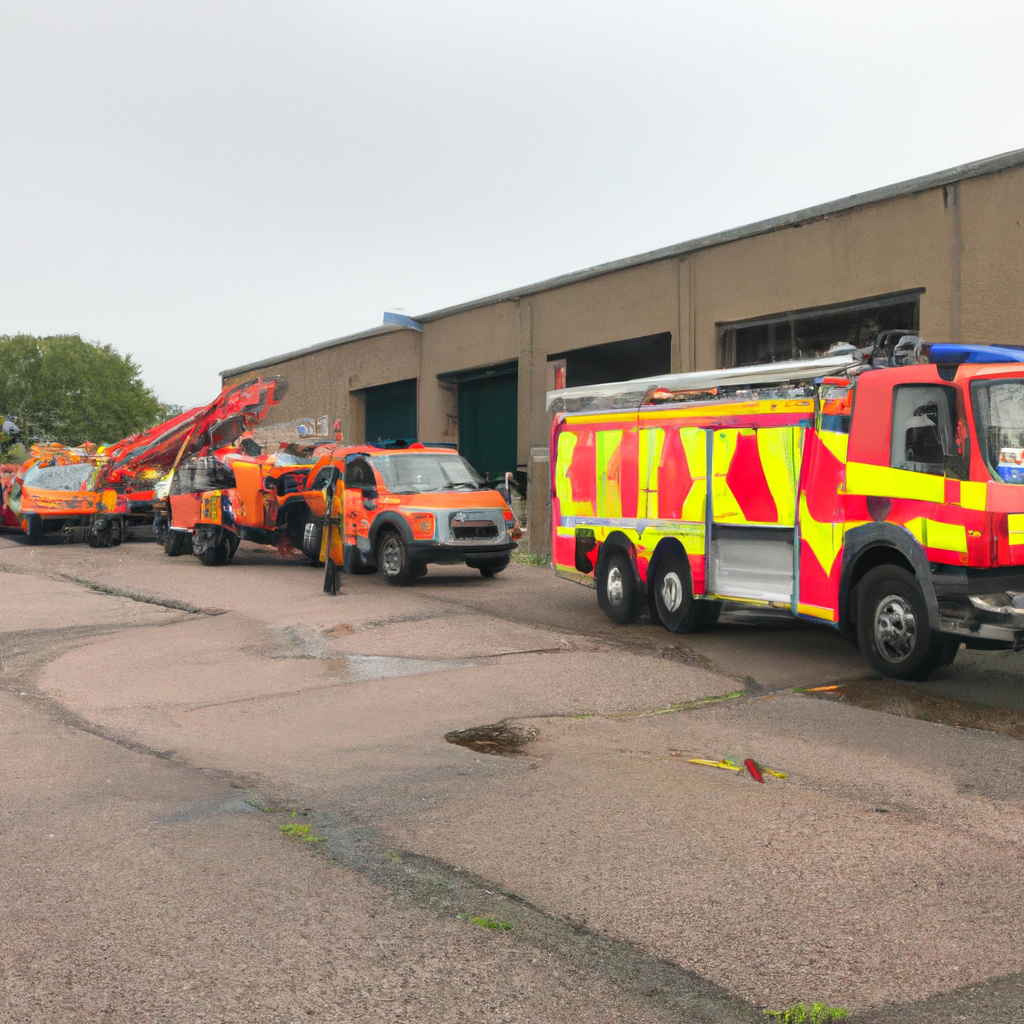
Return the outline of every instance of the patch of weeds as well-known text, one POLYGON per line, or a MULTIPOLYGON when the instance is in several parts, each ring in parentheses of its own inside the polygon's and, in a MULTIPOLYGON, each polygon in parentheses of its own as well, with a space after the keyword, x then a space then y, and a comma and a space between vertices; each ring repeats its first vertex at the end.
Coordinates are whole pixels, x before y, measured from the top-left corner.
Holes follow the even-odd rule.
POLYGON ((246 804, 263 813, 270 813, 270 808, 265 805, 256 796, 247 796, 243 798, 246 804))
POLYGON ((748 691, 741 690, 719 695, 699 698, 674 704, 654 710, 635 713, 624 717, 645 717, 656 715, 674 713, 720 702, 732 700, 742 697, 748 696, 748 691))
POLYGON ((511 554, 511 561, 516 563, 544 567, 551 565, 551 560, 550 556, 536 554, 528 552, 520 552, 518 551, 511 554))
POLYGON ((822 1003, 816 1002, 809 1006, 801 1002, 783 1010, 765 1010, 764 1015, 782 1024, 829 1024, 846 1019, 848 1014, 844 1008, 829 1007, 822 1003))
POLYGON ((511 922, 503 919, 486 916, 471 916, 464 914, 457 915, 459 920, 468 921, 477 926, 493 930, 506 931, 512 931, 514 927, 511 922))
POLYGON ((323 842, 324 839, 314 833, 308 824, 291 824, 281 825, 280 829, 283 834, 289 837, 298 838, 301 842, 313 844, 323 842))

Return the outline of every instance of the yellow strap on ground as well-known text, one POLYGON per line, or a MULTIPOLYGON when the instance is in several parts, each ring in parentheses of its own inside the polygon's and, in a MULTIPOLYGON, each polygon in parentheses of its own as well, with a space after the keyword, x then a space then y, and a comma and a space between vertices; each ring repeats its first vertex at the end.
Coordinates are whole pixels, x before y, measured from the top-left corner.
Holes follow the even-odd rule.
POLYGON ((692 758, 688 759, 688 763, 698 764, 740 772, 744 770, 743 766, 739 766, 726 759, 719 761, 692 758))

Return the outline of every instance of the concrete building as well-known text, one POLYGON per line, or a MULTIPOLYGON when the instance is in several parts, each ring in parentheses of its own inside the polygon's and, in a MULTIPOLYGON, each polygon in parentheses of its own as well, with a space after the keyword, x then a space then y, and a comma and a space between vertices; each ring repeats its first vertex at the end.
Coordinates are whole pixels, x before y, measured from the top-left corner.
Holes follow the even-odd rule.
MULTIPOLYGON (((1024 149, 771 219, 378 327, 223 371, 225 384, 256 375, 285 375, 290 389, 269 422, 304 418, 338 420, 347 442, 404 436, 455 444, 478 469, 496 478, 508 470, 547 481, 546 446, 550 422, 544 396, 559 381, 571 386, 649 375, 820 355, 836 341, 868 344, 882 328, 916 329, 928 340, 1024 345, 1024 149)), ((546 552, 546 483, 530 492, 531 550, 546 552)))

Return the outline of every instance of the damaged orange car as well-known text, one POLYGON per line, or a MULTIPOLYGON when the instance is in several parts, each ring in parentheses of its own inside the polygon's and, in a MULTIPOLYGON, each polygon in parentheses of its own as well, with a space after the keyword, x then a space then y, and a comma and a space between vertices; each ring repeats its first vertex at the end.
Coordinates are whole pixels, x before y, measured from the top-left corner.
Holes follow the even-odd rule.
POLYGON ((8 487, 5 504, 8 512, 15 516, 29 543, 39 543, 45 535, 83 528, 87 530, 88 542, 93 548, 119 545, 124 537, 128 509, 124 489, 112 486, 108 457, 97 455, 94 444, 71 448, 55 444, 33 446, 30 458, 18 469, 8 487))

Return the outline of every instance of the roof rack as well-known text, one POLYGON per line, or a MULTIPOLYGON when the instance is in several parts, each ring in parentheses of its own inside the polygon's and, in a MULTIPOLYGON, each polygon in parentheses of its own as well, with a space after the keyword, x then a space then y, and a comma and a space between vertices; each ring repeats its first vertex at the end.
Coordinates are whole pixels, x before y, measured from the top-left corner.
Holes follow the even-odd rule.
POLYGON ((840 375, 864 364, 862 360, 845 353, 813 360, 791 360, 716 370, 654 376, 625 381, 548 391, 546 408, 550 412, 568 412, 639 409, 650 390, 661 389, 675 392, 704 391, 720 387, 758 386, 810 382, 822 377, 840 375))

